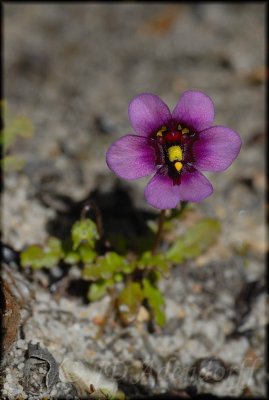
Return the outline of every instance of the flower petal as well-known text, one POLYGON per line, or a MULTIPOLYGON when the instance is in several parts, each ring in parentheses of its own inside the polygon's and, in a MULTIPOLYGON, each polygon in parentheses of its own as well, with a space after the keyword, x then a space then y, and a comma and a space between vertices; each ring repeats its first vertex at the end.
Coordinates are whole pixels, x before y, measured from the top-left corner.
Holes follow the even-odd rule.
POLYGON ((199 171, 195 170, 191 172, 186 171, 182 173, 181 182, 179 186, 179 192, 180 198, 184 201, 199 202, 211 195, 213 191, 213 188, 209 180, 202 174, 199 171))
POLYGON ((222 171, 228 168, 237 156, 241 147, 241 140, 238 134, 229 128, 221 126, 215 126, 205 130, 199 134, 199 139, 193 144, 193 154, 196 161, 194 165, 196 168, 207 171, 222 171))
POLYGON ((209 127, 212 123, 214 119, 214 105, 210 97, 200 91, 190 90, 184 92, 181 96, 172 114, 172 118, 184 126, 191 129, 195 132, 199 132, 209 127))
POLYGON ((107 152, 106 159, 108 167, 119 176, 125 179, 135 179, 147 176, 151 174, 156 170, 155 161, 155 153, 153 148, 148 143, 148 139, 143 137, 132 135, 125 135, 111 145, 107 152))
POLYGON ((167 105, 156 95, 148 93, 143 93, 133 98, 129 105, 129 117, 131 124, 136 132, 140 135, 145 136, 149 136, 155 132, 156 132, 163 126, 168 124, 171 119, 171 114, 169 109, 167 105))
POLYGON ((145 197, 147 202, 152 206, 159 209, 168 209, 175 208, 181 199, 179 193, 179 186, 173 186, 173 181, 166 175, 162 175, 157 172, 147 185, 145 189, 145 197))

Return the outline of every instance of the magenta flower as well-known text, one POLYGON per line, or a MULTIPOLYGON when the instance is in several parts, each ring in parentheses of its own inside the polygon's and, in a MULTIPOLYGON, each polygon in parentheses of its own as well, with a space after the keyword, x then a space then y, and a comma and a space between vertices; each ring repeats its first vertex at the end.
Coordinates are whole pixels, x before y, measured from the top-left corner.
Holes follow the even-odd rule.
POLYGON ((129 104, 129 119, 136 134, 129 134, 122 137, 112 144, 108 150, 106 159, 108 167, 120 177, 129 180, 145 177, 155 173, 145 188, 145 199, 152 206, 159 209, 166 209, 175 208, 180 201, 199 202, 212 194, 213 190, 211 183, 200 171, 223 171, 228 168, 240 152, 241 142, 240 136, 232 130, 223 126, 211 126, 214 118, 214 106, 212 100, 205 94, 199 91, 190 90, 183 93, 172 113, 164 102, 157 95, 146 93, 138 95, 129 104))

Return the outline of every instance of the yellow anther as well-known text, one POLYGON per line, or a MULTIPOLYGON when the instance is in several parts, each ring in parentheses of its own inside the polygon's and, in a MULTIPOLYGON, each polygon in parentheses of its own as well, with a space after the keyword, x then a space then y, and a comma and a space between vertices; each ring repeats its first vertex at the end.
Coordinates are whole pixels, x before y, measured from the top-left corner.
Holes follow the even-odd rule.
POLYGON ((177 126, 177 128, 180 132, 182 128, 180 124, 177 126))
POLYGON ((189 133, 189 129, 188 128, 184 128, 183 130, 182 128, 182 133, 185 134, 189 133))
POLYGON ((179 172, 180 172, 183 166, 183 164, 181 162, 177 161, 174 165, 176 170, 179 172))
POLYGON ((175 145, 168 148, 168 157, 170 162, 179 161, 183 160, 182 159, 182 150, 180 146, 176 145, 175 145))
POLYGON ((157 137, 162 137, 163 136, 163 132, 167 131, 167 127, 166 126, 162 126, 161 128, 156 134, 157 137))

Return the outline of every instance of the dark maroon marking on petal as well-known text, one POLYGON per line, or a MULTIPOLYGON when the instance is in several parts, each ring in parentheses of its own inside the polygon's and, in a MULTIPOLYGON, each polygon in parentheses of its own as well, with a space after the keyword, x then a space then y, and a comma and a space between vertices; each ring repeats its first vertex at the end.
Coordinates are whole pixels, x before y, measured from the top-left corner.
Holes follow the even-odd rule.
POLYGON ((173 184, 174 186, 182 184, 181 183, 181 174, 178 174, 174 176, 173 179, 173 184))
POLYGON ((161 165, 163 165, 165 161, 165 157, 164 150, 161 137, 159 137, 155 139, 152 138, 150 141, 151 146, 154 148, 155 152, 155 164, 156 166, 161 165))
POLYGON ((183 136, 181 132, 175 132, 171 131, 173 132, 168 132, 164 137, 164 143, 169 146, 176 145, 180 145, 182 140, 182 136, 183 136))

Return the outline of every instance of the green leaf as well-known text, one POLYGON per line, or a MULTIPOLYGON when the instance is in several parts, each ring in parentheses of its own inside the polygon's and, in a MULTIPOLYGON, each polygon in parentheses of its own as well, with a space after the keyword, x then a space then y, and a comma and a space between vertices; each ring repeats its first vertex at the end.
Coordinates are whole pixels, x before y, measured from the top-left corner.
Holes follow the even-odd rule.
POLYGON ((36 245, 32 245, 28 247, 21 254, 21 265, 24 267, 31 267, 34 269, 38 269, 44 267, 50 268, 57 265, 59 261, 63 256, 64 254, 61 246, 61 242, 56 238, 52 237, 48 239, 47 244, 44 249, 36 245))
POLYGON ((68 264, 77 264, 80 260, 80 256, 77 252, 73 251, 68 251, 65 255, 64 257, 64 261, 68 264))
POLYGON ((78 250, 81 261, 85 263, 89 263, 94 262, 92 261, 96 258, 96 254, 97 255, 95 251, 87 245, 82 243, 79 247, 79 249, 78 250))
POLYGON ((220 232, 221 228, 220 222, 218 220, 210 218, 204 218, 197 223, 186 231, 185 234, 178 238, 168 251, 166 254, 167 260, 178 263, 198 256, 206 250, 210 246, 215 242, 220 232))
POLYGON ((28 246, 25 250, 21 252, 20 257, 21 261, 21 265, 24 267, 30 267, 30 266, 35 269, 41 268, 43 266, 44 252, 42 248, 36 245, 30 245, 32 246, 28 246))
POLYGON ((121 292, 118 298, 118 304, 119 314, 122 322, 126 325, 132 322, 135 318, 143 300, 144 296, 143 292, 139 283, 135 282, 129 282, 121 292))
POLYGON ((86 265, 85 266, 82 272, 84 278, 94 280, 101 279, 99 278, 107 279, 111 278, 114 274, 127 271, 125 270, 129 265, 127 260, 123 257, 113 252, 109 252, 104 256, 98 257, 94 264, 86 265))
POLYGON ((58 238, 54 237, 49 237, 49 238, 45 247, 45 251, 48 253, 52 253, 56 256, 57 255, 60 259, 64 255, 61 242, 58 238))
POLYGON ((83 219, 85 220, 77 221, 73 226, 71 232, 71 234, 73 242, 73 250, 77 250, 81 243, 86 244, 90 247, 93 248, 95 244, 95 241, 99 238, 98 235, 96 224, 90 219, 83 219))
POLYGON ((121 282, 123 279, 123 274, 119 273, 116 273, 113 278, 114 278, 114 281, 117 282, 121 282))
POLYGON ((157 254, 153 255, 150 251, 145 251, 141 256, 139 260, 137 265, 139 269, 143 269, 148 268, 157 270, 161 272, 161 273, 165 273, 169 272, 169 266, 167 261, 165 255, 161 254, 157 254))
POLYGON ((121 256, 114 252, 108 252, 104 257, 100 258, 99 257, 100 267, 103 268, 105 270, 112 272, 122 271, 121 270, 122 268, 126 262, 125 258, 121 256))
POLYGON ((124 265, 123 263, 121 267, 121 272, 125 274, 129 274, 133 272, 135 270, 136 266, 137 266, 136 261, 132 261, 126 260, 125 261, 124 265))
MULTIPOLYGON (((96 264, 86 264, 83 269, 82 272, 82 278, 86 279, 87 280, 97 281, 97 280, 105 278, 105 277, 101 268, 96 264)), ((111 277, 111 275, 107 277, 111 277)))
POLYGON ((45 247, 44 251, 46 264, 45 266, 50 267, 57 265, 60 259, 64 258, 64 253, 62 247, 61 241, 58 239, 54 237, 50 237, 45 247))
POLYGON ((25 160, 22 159, 17 157, 18 156, 8 156, 10 155, 6 156, 1 160, 1 166, 5 173, 6 172, 18 171, 20 170, 24 167, 25 163, 25 160))
POLYGON ((96 282, 91 284, 89 289, 88 292, 87 296, 90 302, 91 301, 96 301, 100 299, 106 295, 108 286, 109 287, 113 287, 114 285, 114 283, 112 279, 108 279, 110 280, 100 280, 96 282))
POLYGON ((162 326, 165 324, 166 318, 165 320, 164 305, 164 299, 161 293, 157 287, 153 286, 151 282, 147 279, 143 279, 143 292, 145 297, 148 301, 150 307, 153 312, 155 320, 158 325, 162 326))

